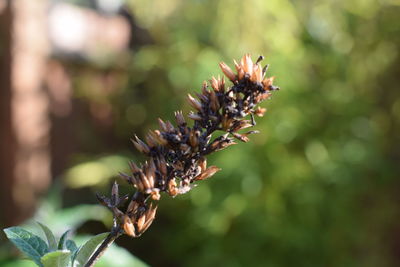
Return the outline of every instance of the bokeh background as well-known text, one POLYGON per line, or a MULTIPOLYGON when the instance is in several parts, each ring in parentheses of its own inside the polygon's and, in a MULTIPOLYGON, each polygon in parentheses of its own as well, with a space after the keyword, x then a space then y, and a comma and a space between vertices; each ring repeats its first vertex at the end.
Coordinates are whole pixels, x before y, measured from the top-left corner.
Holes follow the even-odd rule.
MULTIPOLYGON (((158 218, 140 239, 120 238, 116 244, 152 266, 400 266, 400 87, 400 19, 400 2, 396 0, 311 1, 267 0, 234 1, 230 0, 126 0, 0 0, 0 7, 0 211, 1 228, 19 224, 32 225, 32 219, 44 222, 59 234, 68 227, 74 228, 78 237, 107 231, 111 221, 110 215, 96 204, 94 192, 107 192, 117 173, 126 170, 128 160, 143 161, 129 141, 135 132, 139 136, 156 127, 156 118, 172 119, 173 111, 180 109, 188 112, 185 95, 200 89, 201 82, 221 73, 217 64, 222 60, 230 63, 247 52, 256 57, 262 53, 270 65, 269 74, 277 77, 276 82, 282 89, 263 105, 268 111, 255 127, 262 133, 253 137, 250 143, 237 145, 210 157, 208 162, 223 168, 221 172, 186 195, 175 198, 163 197, 158 210, 158 218)), ((33 266, 24 261, 2 233, 0 251, 0 266, 33 266)), ((121 190, 129 192, 130 188, 124 185, 121 190)))

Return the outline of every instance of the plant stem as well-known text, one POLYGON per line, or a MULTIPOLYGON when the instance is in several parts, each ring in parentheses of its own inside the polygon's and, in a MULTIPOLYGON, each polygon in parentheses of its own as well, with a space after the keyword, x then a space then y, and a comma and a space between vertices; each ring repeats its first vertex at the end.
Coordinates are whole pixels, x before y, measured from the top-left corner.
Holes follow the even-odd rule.
POLYGON ((121 229, 118 225, 117 227, 113 227, 110 233, 92 255, 84 266, 85 267, 93 267, 96 262, 104 253, 107 248, 121 235, 121 229))

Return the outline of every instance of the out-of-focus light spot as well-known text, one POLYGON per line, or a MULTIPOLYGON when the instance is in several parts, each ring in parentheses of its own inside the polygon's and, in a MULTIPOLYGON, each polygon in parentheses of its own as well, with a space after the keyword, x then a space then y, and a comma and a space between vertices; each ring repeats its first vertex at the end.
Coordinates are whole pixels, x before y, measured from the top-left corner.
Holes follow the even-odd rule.
POLYGON ((343 151, 343 157, 348 161, 353 163, 357 163, 363 161, 366 155, 366 151, 365 147, 360 141, 356 140, 352 140, 347 142, 344 146, 343 151))
POLYGON ((225 234, 229 227, 230 226, 229 219, 223 212, 215 212, 211 217, 208 224, 208 230, 213 233, 216 234, 221 235, 225 234))
POLYGON ((263 185, 261 180, 259 176, 253 174, 249 174, 244 177, 243 176, 242 182, 241 184, 243 193, 249 196, 254 196, 259 194, 261 190, 263 185))
POLYGON ((328 12, 327 8, 329 7, 325 6, 320 6, 318 7, 314 7, 314 8, 310 17, 307 27, 311 35, 315 38, 323 42, 327 42, 328 41, 332 38, 333 30, 332 26, 329 22, 327 12, 328 12))
POLYGON ((159 63, 159 50, 155 47, 150 46, 146 46, 142 48, 134 55, 134 61, 136 65, 141 66, 141 68, 145 71, 147 71, 151 69, 156 65, 159 63))
POLYGON ((122 0, 97 0, 97 3, 101 10, 102 9, 104 12, 109 13, 116 13, 121 6, 122 6, 123 2, 122 0))
POLYGON ((174 86, 174 88, 180 88, 183 86, 188 85, 191 78, 191 76, 189 70, 185 67, 181 65, 176 65, 169 70, 168 75, 169 79, 174 86))
POLYGON ((334 49, 339 52, 344 54, 348 54, 351 50, 354 44, 353 39, 347 34, 340 32, 335 34, 332 40, 332 44, 334 49))
POLYGON ((89 162, 87 163, 83 163, 75 166, 68 171, 66 175, 66 183, 72 188, 77 188, 87 186, 91 186, 102 183, 106 182, 108 178, 111 174, 110 170, 102 164, 98 162, 89 162))
POLYGON ((127 169, 127 163, 128 159, 124 157, 116 155, 111 156, 107 156, 99 159, 100 160, 86 162, 76 165, 67 171, 65 177, 65 181, 68 186, 72 188, 76 188, 88 186, 100 185, 108 183, 109 179, 115 176, 119 171, 123 171, 127 169))
POLYGON ((319 165, 325 162, 329 159, 329 155, 327 150, 326 148, 321 142, 317 141, 314 141, 307 145, 307 146, 305 150, 305 153, 308 160, 312 165, 319 165))
POLYGON ((126 110, 126 117, 128 122, 133 125, 141 125, 144 121, 146 118, 146 109, 140 104, 133 104, 135 105, 130 105, 126 110))
POLYGON ((366 139, 370 139, 373 135, 373 128, 371 127, 371 123, 368 119, 364 117, 361 117, 356 119, 352 122, 351 127, 352 133, 356 136, 360 138, 366 139))
POLYGON ((86 18, 82 12, 79 12, 79 9, 69 5, 61 4, 54 7, 51 11, 49 15, 49 29, 52 40, 56 46, 67 51, 72 52, 76 52, 84 50, 85 45, 90 26, 86 18))
POLYGON ((347 84, 335 79, 332 79, 327 81, 323 84, 323 92, 329 100, 335 103, 340 104, 346 104, 354 100, 354 90, 347 85, 347 84))
POLYGON ((288 121, 282 121, 275 127, 275 131, 278 139, 284 143, 287 143, 291 141, 295 138, 297 134, 297 130, 294 126, 293 124, 288 121))
MULTIPOLYGON (((49 38, 56 52, 76 54, 82 54, 95 61, 99 62, 108 60, 111 56, 124 51, 128 48, 129 41, 131 36, 131 27, 126 19, 119 15, 103 15, 91 9, 81 7, 66 3, 56 3, 50 8, 48 17, 49 33, 49 38)), ((103 0, 105 6, 105 2, 111 2, 107 8, 111 8, 111 5, 118 4, 119 1, 109 1, 103 0)))
POLYGON ((212 196, 212 194, 209 188, 206 184, 202 184, 201 186, 197 187, 191 191, 190 198, 191 196, 191 200, 195 206, 206 206, 210 203, 212 196))
POLYGON ((245 208, 247 203, 245 198, 242 196, 238 194, 231 194, 224 200, 223 205, 230 215, 235 216, 237 216, 242 213, 242 212, 245 208))

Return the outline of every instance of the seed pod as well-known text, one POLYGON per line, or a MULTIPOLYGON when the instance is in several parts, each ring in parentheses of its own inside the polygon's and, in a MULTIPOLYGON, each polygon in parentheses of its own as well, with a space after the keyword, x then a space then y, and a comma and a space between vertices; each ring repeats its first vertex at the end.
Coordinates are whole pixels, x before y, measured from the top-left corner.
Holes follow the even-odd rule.
POLYGON ((239 121, 235 121, 233 126, 232 127, 231 131, 234 132, 238 131, 242 129, 249 128, 247 127, 252 127, 253 125, 250 121, 246 120, 241 120, 239 121))
POLYGON ((211 91, 210 94, 210 104, 211 108, 215 113, 219 108, 220 107, 218 99, 215 92, 213 91, 211 91))
POLYGON ((157 205, 154 209, 152 206, 152 204, 150 204, 150 206, 148 210, 147 210, 145 215, 146 217, 145 221, 141 228, 140 234, 142 234, 146 231, 153 221, 154 220, 157 208, 157 205))
POLYGON ((225 114, 222 118, 221 125, 223 130, 226 131, 229 129, 233 120, 234 119, 227 118, 229 117, 225 114))
POLYGON ((236 80, 236 75, 234 74, 232 70, 228 65, 223 62, 219 63, 219 65, 222 71, 226 76, 229 79, 233 82, 237 81, 236 80))
POLYGON ((131 220, 128 216, 125 215, 123 221, 123 228, 126 234, 130 235, 128 236, 136 237, 135 228, 131 220))
POLYGON ((146 220, 146 215, 144 214, 138 218, 136 224, 138 233, 140 234, 142 230, 142 228, 146 220))
POLYGON ((137 173, 141 170, 140 169, 133 161, 130 161, 129 164, 131 170, 133 174, 137 173))
POLYGON ((206 169, 203 173, 198 176, 194 178, 195 181, 202 180, 206 179, 212 176, 221 169, 215 166, 210 166, 210 167, 206 169))
POLYGON ((131 140, 138 151, 139 151, 145 154, 148 154, 150 151, 149 147, 135 135, 135 137, 136 141, 132 139, 131 140))
POLYGON ((242 61, 241 59, 241 64, 245 73, 248 74, 249 77, 251 77, 253 72, 253 63, 251 58, 249 54, 245 54, 247 55, 243 56, 242 61))
POLYGON ((130 176, 124 173, 120 172, 119 171, 119 176, 130 184, 134 184, 134 180, 133 177, 130 176))
POLYGON ((155 130, 153 133, 153 131, 149 131, 149 132, 152 136, 155 141, 156 142, 160 145, 164 146, 168 144, 168 142, 163 136, 159 130, 155 130))
POLYGON ((129 204, 126 212, 132 214, 134 214, 137 210, 139 206, 139 204, 135 201, 131 200, 129 204))
POLYGON ((203 81, 202 87, 201 90, 203 95, 207 96, 209 93, 208 89, 207 91, 208 85, 206 81, 203 81))
POLYGON ((261 82, 263 77, 262 69, 260 65, 259 64, 255 64, 257 65, 254 65, 253 73, 252 74, 251 78, 250 78, 252 82, 261 82))
POLYGON ((202 119, 202 117, 197 114, 196 114, 192 112, 190 112, 188 116, 190 118, 197 121, 201 121, 202 119))
POLYGON ((274 76, 272 77, 270 77, 263 80, 262 83, 264 90, 270 90, 270 86, 272 85, 275 78, 274 76))
POLYGON ((200 102, 197 99, 193 98, 189 93, 188 96, 188 101, 191 106, 197 110, 200 111, 202 110, 202 106, 200 102))
POLYGON ((218 80, 213 76, 211 80, 210 79, 211 86, 214 90, 216 92, 220 91, 220 89, 219 85, 220 85, 218 80))
POLYGON ((193 130, 192 130, 190 134, 189 140, 190 144, 193 148, 197 147, 199 143, 199 140, 200 132, 196 130, 197 131, 193 130))
POLYGON ((158 143, 154 138, 151 131, 149 131, 149 132, 145 137, 145 139, 149 147, 151 148, 155 147, 158 143))
POLYGON ((168 132, 168 130, 165 123, 164 122, 161 118, 158 118, 158 122, 161 130, 165 132, 168 132))
POLYGON ((170 133, 175 131, 175 127, 173 125, 170 121, 166 121, 166 123, 167 131, 170 132, 170 133))
POLYGON ((201 172, 204 172, 206 170, 207 162, 207 161, 205 157, 201 157, 198 162, 198 166, 200 166, 201 172))
POLYGON ((175 113, 175 117, 177 124, 177 125, 182 126, 186 125, 186 123, 184 117, 182 113, 182 111, 176 111, 175 113))
POLYGON ((249 138, 245 135, 244 135, 237 133, 232 133, 233 136, 239 140, 243 142, 248 142, 249 140, 249 138))
POLYGON ((158 169, 164 177, 165 176, 167 175, 167 167, 166 162, 164 156, 160 156, 160 158, 158 160, 158 169))

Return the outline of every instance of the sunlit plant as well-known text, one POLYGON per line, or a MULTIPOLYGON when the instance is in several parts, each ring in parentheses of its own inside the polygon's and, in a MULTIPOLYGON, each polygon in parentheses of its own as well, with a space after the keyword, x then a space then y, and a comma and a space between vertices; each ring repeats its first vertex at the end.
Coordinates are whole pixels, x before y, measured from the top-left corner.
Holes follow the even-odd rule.
POLYGON ((186 121, 181 111, 175 112, 176 124, 159 119, 159 130, 150 130, 143 141, 136 136, 132 141, 135 147, 149 159, 141 165, 130 162, 131 174, 120 173, 121 177, 134 188, 134 192, 130 195, 120 197, 117 182, 112 186, 110 198, 97 194, 100 203, 108 208, 113 213, 113 225, 110 232, 98 235, 89 240, 86 244, 78 248, 73 241, 66 238, 67 234, 63 235, 57 243, 50 230, 45 226, 40 224, 47 238, 47 243, 37 236, 19 227, 12 227, 4 230, 8 237, 13 243, 39 266, 93 266, 96 261, 113 241, 124 234, 134 237, 139 237, 147 230, 155 218, 158 203, 163 192, 173 197, 186 193, 196 186, 198 182, 209 178, 221 170, 216 166, 208 166, 206 157, 210 154, 236 144, 236 140, 247 143, 251 134, 258 133, 253 130, 242 131, 256 125, 254 116, 262 117, 267 110, 256 105, 271 96, 272 92, 280 88, 273 85, 273 77, 266 77, 267 66, 261 67, 262 55, 254 64, 249 54, 245 55, 238 63, 234 61, 236 73, 222 61, 219 65, 222 71, 233 85, 226 86, 224 77, 213 78, 208 82, 204 82, 201 88, 201 93, 196 93, 196 98, 189 94, 188 103, 195 109, 188 114, 188 118, 194 121, 190 126, 186 121))

